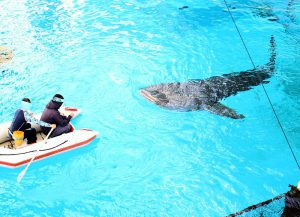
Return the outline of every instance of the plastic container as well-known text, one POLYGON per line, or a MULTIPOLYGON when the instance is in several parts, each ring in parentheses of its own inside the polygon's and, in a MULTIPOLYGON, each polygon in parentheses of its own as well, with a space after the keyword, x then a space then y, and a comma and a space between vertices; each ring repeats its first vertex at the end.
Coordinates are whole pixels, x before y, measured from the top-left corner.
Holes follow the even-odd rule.
POLYGON ((24 138, 24 132, 22 131, 14 131, 13 134, 14 141, 16 146, 19 146, 23 144, 24 138))

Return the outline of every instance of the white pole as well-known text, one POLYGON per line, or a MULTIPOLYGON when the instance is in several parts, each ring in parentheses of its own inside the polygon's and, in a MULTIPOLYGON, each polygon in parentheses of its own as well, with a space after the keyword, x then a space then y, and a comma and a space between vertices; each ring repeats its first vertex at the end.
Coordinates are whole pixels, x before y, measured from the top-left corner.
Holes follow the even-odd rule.
POLYGON ((42 148, 47 142, 48 138, 51 134, 54 129, 55 128, 51 128, 51 129, 46 138, 44 142, 40 147, 35 154, 31 159, 30 161, 25 168, 18 176, 17 179, 17 181, 19 184, 26 173, 29 167, 34 160, 37 156, 39 153, 39 152, 42 148))

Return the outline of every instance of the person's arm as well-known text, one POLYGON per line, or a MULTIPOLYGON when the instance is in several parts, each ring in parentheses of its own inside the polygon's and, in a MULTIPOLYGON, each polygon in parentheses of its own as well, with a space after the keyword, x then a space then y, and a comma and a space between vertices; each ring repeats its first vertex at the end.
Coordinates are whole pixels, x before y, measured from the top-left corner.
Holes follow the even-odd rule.
POLYGON ((63 115, 61 115, 64 120, 68 118, 67 116, 63 115))
POLYGON ((53 116, 53 118, 56 124, 61 126, 65 126, 68 125, 72 117, 71 115, 70 115, 64 119, 62 115, 61 116, 59 112, 57 112, 57 114, 53 116))
POLYGON ((51 124, 49 124, 40 120, 39 120, 32 115, 34 114, 27 112, 29 111, 24 111, 24 116, 26 121, 30 123, 35 123, 41 126, 46 127, 52 127, 51 124))

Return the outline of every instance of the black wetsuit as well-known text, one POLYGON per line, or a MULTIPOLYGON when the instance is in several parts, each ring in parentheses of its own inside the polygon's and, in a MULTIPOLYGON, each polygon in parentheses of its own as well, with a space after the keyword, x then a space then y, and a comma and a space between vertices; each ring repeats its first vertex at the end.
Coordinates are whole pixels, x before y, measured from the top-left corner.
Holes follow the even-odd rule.
MULTIPOLYGON (((56 124, 56 128, 55 129, 50 136, 51 137, 55 137, 61 135, 61 134, 70 132, 71 128, 71 126, 69 123, 72 117, 70 116, 66 117, 61 115, 59 111, 57 110, 61 107, 62 103, 55 102, 51 100, 47 105, 43 112, 42 116, 41 117, 41 121, 43 121, 52 124, 56 124)), ((48 134, 50 130, 50 129, 45 127, 41 127, 44 134, 48 134)))
POLYGON ((13 132, 18 130, 24 132, 24 139, 27 139, 27 144, 31 144, 36 142, 37 139, 36 134, 36 129, 31 127, 31 124, 27 122, 25 118, 24 111, 20 109, 18 109, 15 113, 14 118, 9 129, 9 136, 12 140, 12 136, 13 132))

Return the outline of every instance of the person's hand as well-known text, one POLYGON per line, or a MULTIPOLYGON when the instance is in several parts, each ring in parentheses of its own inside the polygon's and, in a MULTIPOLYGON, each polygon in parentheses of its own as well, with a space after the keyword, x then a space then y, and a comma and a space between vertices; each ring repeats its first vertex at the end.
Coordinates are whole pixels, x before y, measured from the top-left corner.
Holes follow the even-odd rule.
POLYGON ((56 128, 56 124, 51 124, 51 128, 55 129, 56 128))
POLYGON ((74 116, 74 113, 72 113, 74 112, 70 113, 70 115, 73 119, 74 116))

